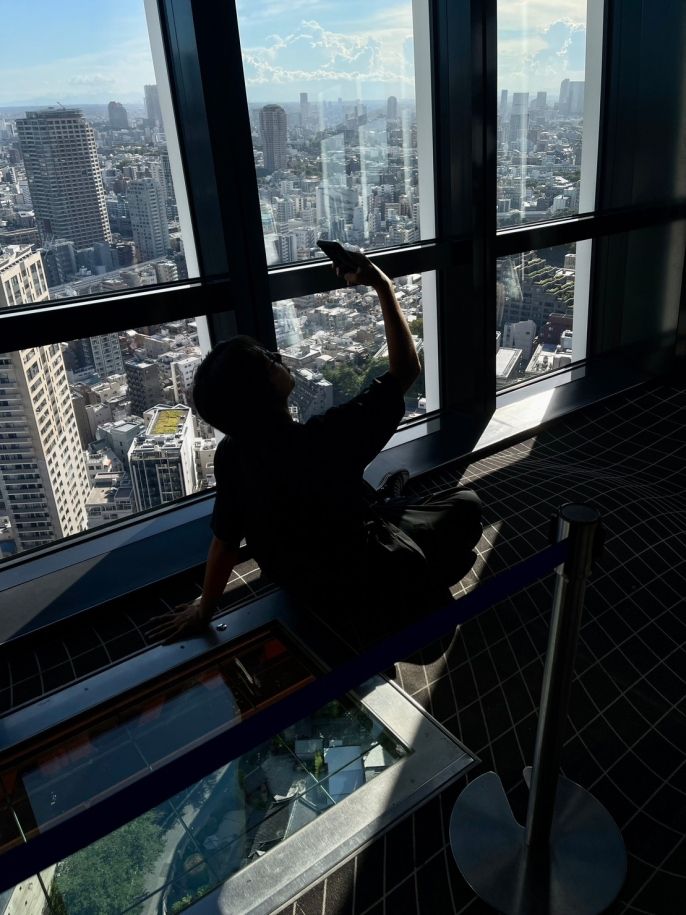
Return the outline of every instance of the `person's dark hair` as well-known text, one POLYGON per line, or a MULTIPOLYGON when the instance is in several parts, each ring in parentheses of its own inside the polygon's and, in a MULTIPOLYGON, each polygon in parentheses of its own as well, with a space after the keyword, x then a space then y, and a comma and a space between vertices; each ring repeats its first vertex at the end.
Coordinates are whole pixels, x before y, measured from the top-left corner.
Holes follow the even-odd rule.
POLYGON ((241 335, 218 343, 203 360, 196 373, 193 388, 193 400, 198 413, 209 424, 227 434, 233 435, 250 429, 264 422, 275 410, 278 403, 269 381, 268 364, 260 354, 263 347, 253 338, 241 335))

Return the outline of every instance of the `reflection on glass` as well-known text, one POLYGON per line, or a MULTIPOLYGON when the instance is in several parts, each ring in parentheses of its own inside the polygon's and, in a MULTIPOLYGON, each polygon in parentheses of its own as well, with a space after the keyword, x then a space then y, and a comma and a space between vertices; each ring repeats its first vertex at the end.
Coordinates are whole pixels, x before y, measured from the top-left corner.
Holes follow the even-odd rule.
MULTIPOLYGON (((378 296, 369 287, 346 287, 330 291, 272 303, 278 347, 284 362, 294 375, 295 387, 290 399, 291 414, 302 423, 332 406, 343 403, 361 391, 374 379, 388 370, 388 354, 378 296)), ((417 347, 422 368, 420 375, 405 395, 405 421, 426 413, 422 279, 419 273, 394 279, 397 298, 407 319, 417 347)))
POLYGON ((31 834, 76 811, 96 799, 114 792, 121 786, 234 722, 251 715, 276 697, 284 695, 312 679, 312 672, 299 657, 289 650, 281 638, 264 635, 243 642, 214 665, 189 674, 160 689, 151 697, 105 714, 82 731, 32 755, 22 763, 0 774, 10 808, 14 810, 24 833, 31 834))
POLYGON ((306 20, 287 5, 267 0, 253 0, 248 4, 237 4, 267 259, 269 264, 307 260, 321 255, 315 244, 320 236, 374 248, 410 243, 420 238, 412 3, 380 0, 368 14, 341 6, 320 5, 306 20))
MULTIPOLYGON (((44 872, 42 877, 56 912, 66 915, 106 915, 127 912, 155 915, 159 912, 179 912, 223 881, 369 782, 408 752, 356 699, 348 697, 336 700, 189 787, 161 805, 44 872)), ((210 666, 159 690, 145 700, 88 725, 83 731, 2 774, 7 812, 18 819, 27 839, 154 766, 182 752, 230 722, 240 720, 311 680, 314 669, 286 639, 267 630, 256 637, 249 637, 210 666)))
POLYGON ((536 379, 547 372, 562 368, 572 362, 576 261, 575 244, 533 251, 501 258, 497 262, 497 284, 496 291, 497 309, 496 380, 498 390, 525 380, 536 379))
POLYGON ((587 0, 573 0, 565 4, 564 19, 560 14, 559 4, 552 2, 516 4, 500 0, 498 7, 498 82, 500 87, 497 140, 498 179, 497 184, 498 225, 504 227, 559 218, 578 212, 579 202, 586 66, 586 38, 587 0))

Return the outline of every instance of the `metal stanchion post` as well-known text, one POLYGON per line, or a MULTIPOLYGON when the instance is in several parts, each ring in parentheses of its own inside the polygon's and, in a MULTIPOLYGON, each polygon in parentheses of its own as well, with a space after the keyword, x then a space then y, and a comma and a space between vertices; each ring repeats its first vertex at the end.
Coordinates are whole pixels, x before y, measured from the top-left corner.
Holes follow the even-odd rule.
POLYGON ((564 738, 577 644, 587 579, 590 574, 594 555, 594 544, 601 519, 597 511, 585 505, 562 506, 557 521, 557 541, 568 538, 568 557, 563 566, 557 569, 556 581, 541 695, 526 827, 528 845, 535 845, 548 842, 553 818, 562 744, 564 738))
POLYGON ((565 729, 585 589, 600 531, 599 512, 587 505, 567 504, 559 510, 556 539, 568 539, 568 560, 558 568, 541 698, 533 767, 523 772, 531 791, 525 827, 516 822, 499 777, 490 771, 468 784, 457 800, 450 822, 450 839, 454 857, 465 879, 479 896, 505 915, 595 915, 605 909, 617 896, 626 876, 626 854, 621 834, 609 813, 589 792, 559 774, 560 759, 565 729))

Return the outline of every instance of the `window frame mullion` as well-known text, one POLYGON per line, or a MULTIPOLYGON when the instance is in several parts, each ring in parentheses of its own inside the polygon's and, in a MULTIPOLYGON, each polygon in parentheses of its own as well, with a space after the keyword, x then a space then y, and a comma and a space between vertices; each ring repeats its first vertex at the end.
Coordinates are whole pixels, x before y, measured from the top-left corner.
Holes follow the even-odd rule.
POLYGON ((441 405, 443 410, 457 410, 478 420, 491 415, 495 406, 495 250, 496 228, 495 203, 496 173, 496 0, 439 0, 432 4, 432 49, 434 80, 434 118, 437 225, 437 237, 464 236, 471 238, 471 256, 469 265, 455 264, 438 272, 438 290, 441 405))
POLYGON ((208 269, 205 278, 222 273, 229 275, 232 291, 232 314, 213 314, 207 319, 213 343, 236 331, 253 335, 270 347, 276 343, 272 316, 249 117, 236 9, 233 3, 215 4, 209 16, 206 0, 160 0, 164 6, 170 70, 180 76, 174 83, 186 93, 180 97, 185 104, 179 122, 179 130, 186 137, 189 154, 190 183, 202 205, 196 207, 197 233, 200 247, 213 252, 212 263, 203 262, 208 269), (205 153, 208 149, 211 156, 211 170, 205 153), (202 223, 206 216, 210 216, 209 228, 202 223), (195 155, 201 144, 207 149, 195 155))

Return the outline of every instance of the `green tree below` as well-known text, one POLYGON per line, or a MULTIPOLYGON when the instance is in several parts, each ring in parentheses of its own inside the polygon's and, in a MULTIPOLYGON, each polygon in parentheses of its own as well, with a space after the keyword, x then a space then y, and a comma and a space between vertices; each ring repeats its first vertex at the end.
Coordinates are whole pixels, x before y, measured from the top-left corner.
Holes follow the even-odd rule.
POLYGON ((157 822, 155 812, 150 812, 79 852, 62 862, 59 877, 55 877, 50 892, 55 911, 64 915, 115 915, 132 905, 144 893, 145 877, 164 848, 164 831, 157 822))

